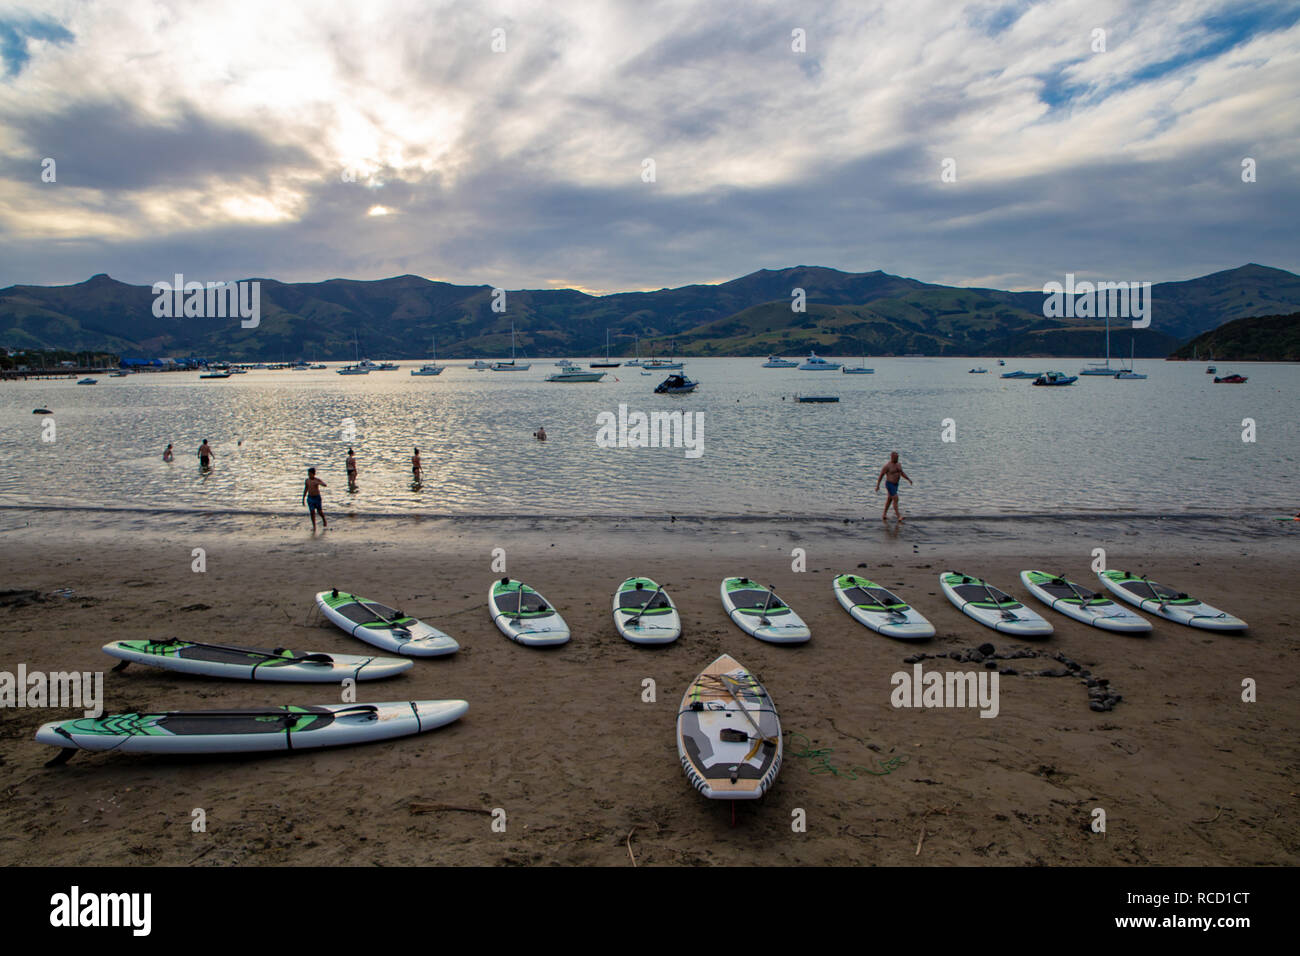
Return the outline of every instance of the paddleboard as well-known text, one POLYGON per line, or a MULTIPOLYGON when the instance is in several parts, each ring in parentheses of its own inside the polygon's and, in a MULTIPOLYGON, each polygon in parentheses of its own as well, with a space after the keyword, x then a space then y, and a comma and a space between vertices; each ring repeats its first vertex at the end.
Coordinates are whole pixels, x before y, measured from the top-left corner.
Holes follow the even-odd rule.
POLYGON ((681 635, 681 618, 668 593, 652 580, 644 577, 633 577, 623 581, 614 594, 612 607, 615 626, 619 634, 630 642, 641 644, 666 644, 676 640, 681 635))
POLYGON ((771 643, 802 643, 811 639, 811 631, 793 610, 784 604, 774 592, 747 578, 741 577, 730 577, 722 580, 720 592, 724 608, 737 626, 752 636, 771 643))
POLYGON ((978 622, 999 632, 1025 637, 1046 636, 1053 633, 1052 624, 1009 595, 979 579, 952 570, 939 574, 941 590, 956 607, 978 622))
POLYGON ((282 648, 268 649, 239 647, 169 638, 161 640, 124 640, 111 642, 102 647, 104 653, 124 661, 113 670, 121 670, 132 662, 189 674, 247 680, 294 682, 337 683, 348 677, 358 681, 387 678, 406 671, 415 666, 412 660, 366 656, 297 652, 282 648))
POLYGON ((551 646, 566 643, 570 638, 570 631, 560 614, 552 607, 540 593, 522 582, 507 578, 502 578, 494 582, 489 591, 488 606, 496 626, 510 639, 528 646, 551 646))
POLYGON ((441 656, 456 652, 460 647, 453 638, 438 629, 383 604, 352 594, 334 589, 316 594, 316 603, 323 615, 347 633, 377 647, 406 656, 421 657, 441 656))
POLYGON ((234 753, 314 749, 382 740, 421 733, 448 724, 465 714, 469 704, 463 700, 428 700, 364 704, 294 705, 234 710, 210 710, 119 714, 47 723, 37 731, 35 741, 71 751, 78 750, 165 754, 234 753))
POLYGON ((1199 629, 1225 631, 1244 630, 1247 626, 1246 622, 1173 588, 1153 582, 1143 576, 1120 570, 1111 570, 1097 574, 1101 583, 1117 596, 1140 609, 1172 621, 1199 629))
POLYGON ((872 630, 891 637, 907 640, 929 639, 935 635, 935 628, 926 618, 883 586, 857 575, 842 574, 833 579, 833 590, 841 606, 857 621, 872 630))
POLYGON ((1126 633, 1148 633, 1152 631, 1151 623, 1107 597, 1066 578, 1036 570, 1025 570, 1020 573, 1021 581, 1033 596, 1058 612, 1086 624, 1110 631, 1126 633))
POLYGON ((780 723, 774 706, 764 687, 737 660, 722 654, 690 683, 682 700, 677 719, 677 739, 680 761, 689 781, 705 798, 732 800, 758 799, 771 787, 780 768, 783 750, 780 723))

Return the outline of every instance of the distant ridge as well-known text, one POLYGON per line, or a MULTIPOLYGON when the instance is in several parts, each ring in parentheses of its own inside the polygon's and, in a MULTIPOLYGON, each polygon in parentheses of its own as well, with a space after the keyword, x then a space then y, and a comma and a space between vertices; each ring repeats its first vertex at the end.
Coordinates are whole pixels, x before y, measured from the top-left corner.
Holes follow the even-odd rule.
POLYGON ((1251 317, 1234 320, 1199 336, 1174 352, 1171 358, 1190 359, 1195 355, 1203 359, 1213 356, 1214 361, 1300 361, 1300 312, 1291 314, 1251 317))
MULTIPOLYGON (((355 334, 363 354, 380 359, 426 356, 432 336, 437 335, 439 357, 454 358, 508 355, 512 321, 524 353, 533 357, 602 354, 607 328, 617 355, 632 355, 634 335, 640 337, 642 355, 676 350, 679 355, 870 354, 1021 356, 1100 355, 1104 348, 1100 323, 1086 319, 1044 319, 1042 293, 944 286, 876 271, 859 273, 802 265, 756 272, 718 284, 594 296, 571 289, 508 291, 504 313, 494 311, 491 286, 454 284, 408 275, 376 280, 333 279, 295 284, 260 278, 262 316, 258 328, 242 329, 237 319, 155 318, 151 287, 124 284, 103 273, 65 287, 17 285, 0 290, 0 344, 10 347, 108 351, 138 356, 194 355, 235 360, 353 359, 355 334), (792 289, 804 289, 806 311, 791 311, 792 289)), ((1300 275, 1251 263, 1190 280, 1154 284, 1152 327, 1135 331, 1125 319, 1112 322, 1112 352, 1127 352, 1128 339, 1139 357, 1164 357, 1192 337, 1239 318, 1300 312, 1300 275)))

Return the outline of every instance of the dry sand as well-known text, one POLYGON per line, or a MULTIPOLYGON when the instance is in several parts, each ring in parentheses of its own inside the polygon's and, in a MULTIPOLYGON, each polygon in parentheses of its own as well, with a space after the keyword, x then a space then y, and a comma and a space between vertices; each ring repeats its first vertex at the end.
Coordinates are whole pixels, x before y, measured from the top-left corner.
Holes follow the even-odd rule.
MULTIPOLYGON (((105 513, 66 517, 10 512, 0 546, 0 581, 45 593, 46 599, 3 611, 0 670, 109 670, 99 645, 114 639, 171 636, 329 652, 364 652, 366 648, 312 614, 313 592, 335 585, 396 605, 453 633, 463 649, 451 658, 419 661, 405 677, 360 686, 361 701, 465 697, 470 713, 456 724, 421 736, 331 751, 245 757, 174 758, 79 754, 61 769, 41 766, 55 751, 31 740, 40 722, 81 716, 72 710, 0 710, 0 861, 8 864, 327 865, 633 864, 895 864, 1281 865, 1299 862, 1296 559, 1294 541, 1261 524, 1258 536, 1097 526, 1095 522, 971 525, 960 534, 922 522, 885 532, 877 520, 855 523, 539 520, 529 523, 335 519, 330 532, 312 539, 299 519, 129 519, 105 513), (1057 629, 1047 641, 1015 642, 975 624, 941 597, 936 575, 949 567, 977 573, 1018 594, 1022 567, 1062 570, 1086 582, 1090 547, 1108 546, 1111 565, 1138 568, 1248 619, 1246 636, 1216 635, 1161 621, 1147 639, 1099 632, 1040 608, 1057 629), (686 682, 723 651, 746 663, 769 688, 787 733, 785 764, 771 793, 756 804, 732 806, 702 799, 688 784, 677 760, 673 719, 686 682), (1077 679, 1003 676, 999 717, 981 720, 977 711, 893 709, 890 677, 916 649, 933 653, 983 644, 1064 652, 1124 697, 1111 713, 1093 713, 1077 679), (485 607, 492 547, 506 548, 509 573, 541 589, 566 616, 575 638, 561 649, 542 651, 511 644, 492 625, 485 607), (831 577, 860 566, 927 614, 940 633, 920 646, 892 641, 859 627, 833 601, 831 577), (719 579, 741 573, 774 585, 814 630, 809 645, 773 647, 740 633, 719 607, 719 579), (616 637, 609 608, 613 586, 636 572, 668 586, 683 614, 685 635, 668 648, 638 648, 616 637), (806 573, 791 571, 792 547, 808 549, 806 573), (1242 703, 1241 682, 1257 680, 1259 702, 1242 703), (206 573, 190 570, 194 547, 206 548, 206 573), (1108 815, 1105 835, 1089 829, 1098 806, 1108 815), (492 809, 505 810, 506 832, 492 832, 492 809), (206 811, 207 832, 191 831, 195 808, 206 811), (806 833, 791 830, 796 808, 806 812, 806 833), (644 680, 656 683, 657 701, 642 702, 644 680)), ((335 702, 337 688, 195 679, 134 665, 105 677, 106 712, 335 702)))

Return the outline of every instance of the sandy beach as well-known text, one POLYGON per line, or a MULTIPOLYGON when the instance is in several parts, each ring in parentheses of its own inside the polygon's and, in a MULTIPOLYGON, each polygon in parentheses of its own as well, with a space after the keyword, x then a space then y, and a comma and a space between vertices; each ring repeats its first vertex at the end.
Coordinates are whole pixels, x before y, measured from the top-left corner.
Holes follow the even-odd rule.
POLYGON ((0 863, 30 865, 731 865, 1293 865, 1300 861, 1295 727, 1300 725, 1295 538, 1275 527, 1095 520, 969 523, 852 521, 378 520, 333 513, 329 532, 312 538, 303 517, 154 516, 6 510, 0 540, 0 576, 11 590, 0 629, 0 670, 104 670, 105 712, 337 702, 337 687, 221 682, 134 666, 119 674, 98 647, 113 639, 172 636, 347 654, 366 649, 313 613, 312 594, 335 585, 397 606, 452 633, 463 647, 451 658, 419 661, 404 677, 360 686, 360 701, 466 698, 471 709, 460 722, 418 737, 329 751, 233 758, 78 754, 63 768, 42 767, 56 752, 31 740, 39 723, 80 715, 70 710, 0 709, 0 863), (769 688, 786 732, 785 766, 765 799, 733 807, 703 799, 688 785, 677 759, 673 724, 682 692, 695 673, 724 651, 747 665, 769 688), (1088 584, 1091 548, 1100 546, 1113 567, 1136 568, 1248 620, 1245 635, 1209 634, 1159 620, 1150 638, 1100 632, 1048 611, 1026 596, 1016 576, 1023 567, 1063 571, 1088 584), (999 716, 983 720, 976 709, 895 709, 890 678, 913 653, 941 654, 985 644, 1063 654, 1107 681, 1122 700, 1110 712, 1093 712, 1080 680, 1025 673, 1060 666, 1054 658, 1008 661, 1021 673, 1001 678, 999 716), (505 548, 508 573, 542 590, 566 616, 575 637, 565 647, 545 652, 510 644, 494 627, 485 608, 493 548, 505 548), (1045 641, 1015 641, 977 625, 942 598, 936 575, 950 568, 976 573, 1025 599, 1057 628, 1045 641), (862 569, 912 603, 936 625, 938 637, 917 645, 888 640, 853 623, 831 596, 833 574, 862 569), (734 573, 772 584, 813 628, 810 644, 780 648, 743 635, 720 609, 718 580, 734 573), (683 638, 661 649, 632 646, 615 635, 609 610, 612 588, 635 572, 669 587, 684 617, 683 638), (1258 702, 1241 701, 1243 678, 1258 682, 1258 702), (206 572, 192 571, 192 548, 206 549, 206 572), (794 547, 806 549, 806 572, 791 571, 794 547), (1106 833, 1090 829, 1095 807, 1106 811, 1106 833), (191 830, 194 809, 206 812, 206 833, 191 830), (505 832, 492 831, 495 808, 505 810, 505 832), (806 833, 792 830, 795 810, 806 812, 806 833), (642 701, 644 680, 655 681, 656 701, 642 701))

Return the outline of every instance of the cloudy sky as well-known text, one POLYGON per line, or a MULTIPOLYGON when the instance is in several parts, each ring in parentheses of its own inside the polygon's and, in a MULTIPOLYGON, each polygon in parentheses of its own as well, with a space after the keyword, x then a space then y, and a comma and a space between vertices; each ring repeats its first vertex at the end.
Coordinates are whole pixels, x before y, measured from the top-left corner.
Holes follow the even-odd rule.
POLYGON ((1084 278, 1170 281, 1255 262, 1300 272, 1300 4, 1205 0, 1048 0, 1044 2, 647 2, 417 2, 81 0, 0 1, 0 283, 70 284, 101 272, 142 285, 181 272, 189 279, 271 277, 294 281, 415 274, 459 283, 604 292, 722 281, 759 269, 804 264, 900 274, 934 282, 1026 289, 1072 271, 1084 278), (1243 159, 1254 159, 1257 182, 1242 182, 1243 159))

